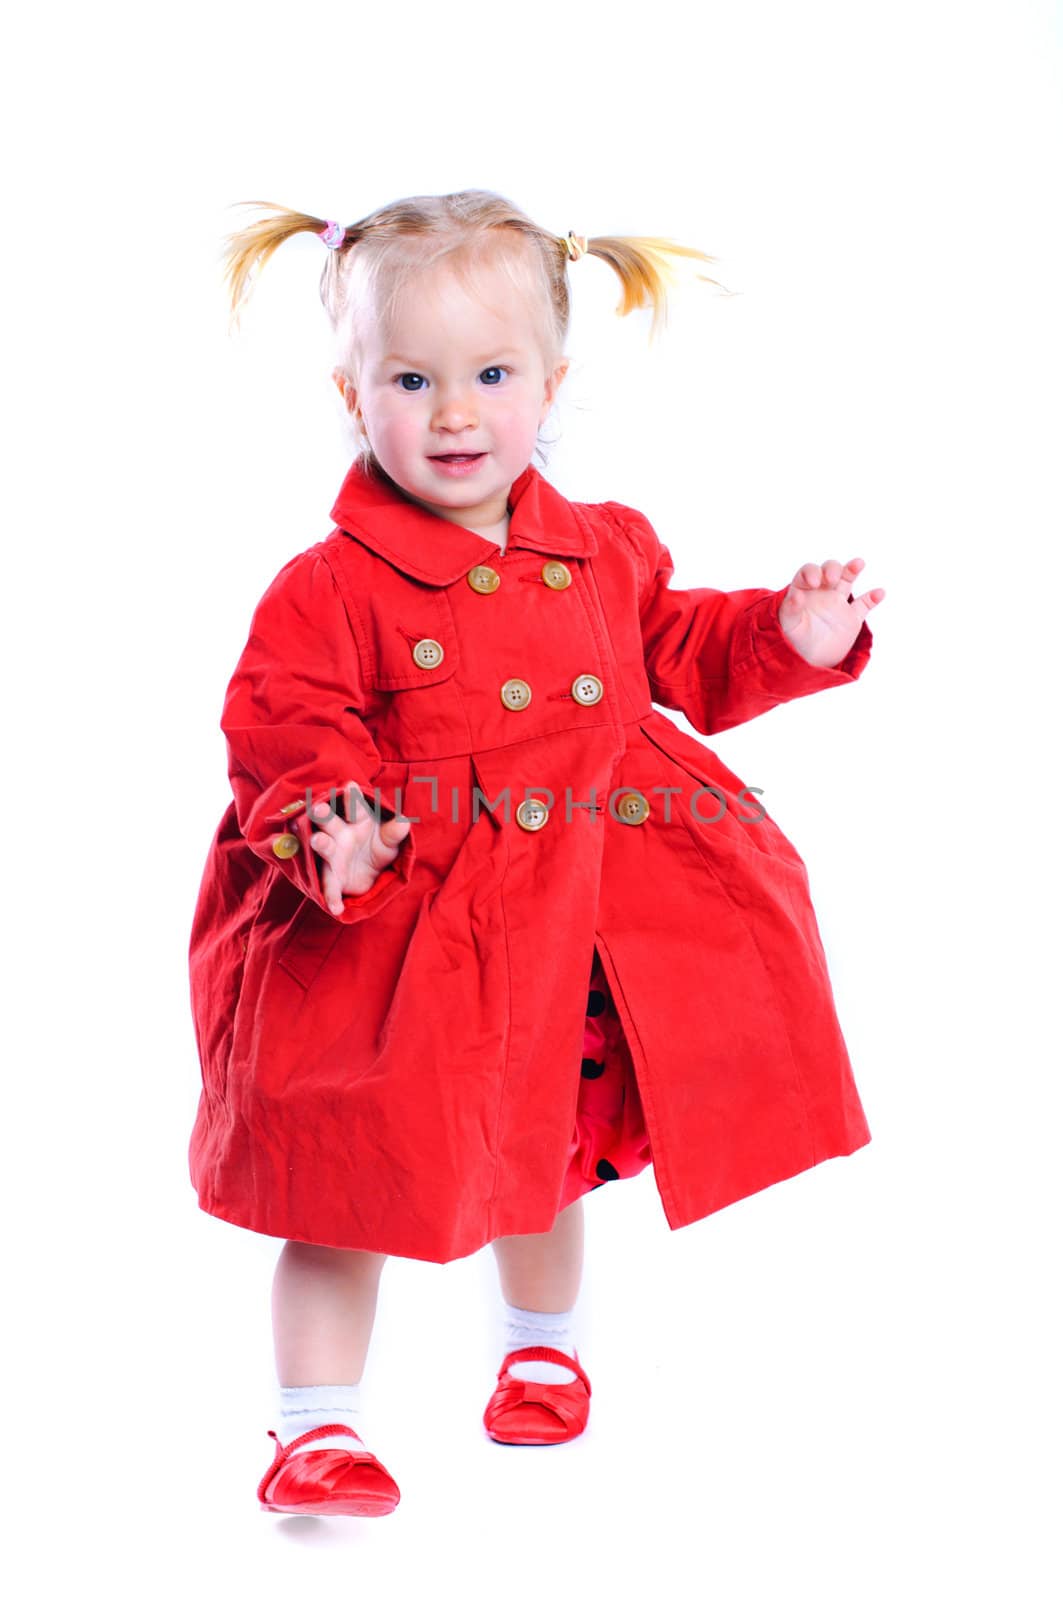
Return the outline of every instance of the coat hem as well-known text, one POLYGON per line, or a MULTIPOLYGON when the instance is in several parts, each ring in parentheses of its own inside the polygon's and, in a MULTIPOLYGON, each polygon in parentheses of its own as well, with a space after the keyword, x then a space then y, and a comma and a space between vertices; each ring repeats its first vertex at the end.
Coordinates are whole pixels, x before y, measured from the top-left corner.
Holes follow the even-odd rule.
POLYGON ((829 1161, 853 1155, 873 1141, 869 1131, 856 1142, 848 1141, 817 1156, 814 1161, 785 1162, 770 1176, 752 1186, 742 1185, 730 1191, 725 1189, 709 1203, 699 1202, 706 1208, 698 1210, 697 1215, 675 1222, 665 1213, 670 1229, 674 1231, 691 1225, 744 1200, 813 1170, 829 1161))
MULTIPOLYGON (((831 1161, 852 1155, 871 1144, 872 1138, 869 1130, 860 1138, 840 1142, 813 1161, 803 1160, 782 1162, 770 1175, 750 1186, 745 1183, 722 1189, 711 1199, 703 1199, 686 1208, 678 1205, 670 1184, 666 1184, 667 1194, 662 1188, 659 1171, 654 1169, 663 1212, 670 1232, 675 1232, 705 1220, 710 1216, 831 1161)), ((488 1227, 483 1237, 471 1244, 455 1241, 443 1252, 428 1254, 377 1248, 365 1242, 353 1243, 336 1239, 306 1238, 300 1229, 280 1229, 248 1220, 247 1215, 238 1215, 233 1207, 197 1191, 199 1209, 220 1221, 263 1236, 337 1249, 358 1249, 372 1253, 442 1265, 477 1254, 497 1237, 488 1227)))

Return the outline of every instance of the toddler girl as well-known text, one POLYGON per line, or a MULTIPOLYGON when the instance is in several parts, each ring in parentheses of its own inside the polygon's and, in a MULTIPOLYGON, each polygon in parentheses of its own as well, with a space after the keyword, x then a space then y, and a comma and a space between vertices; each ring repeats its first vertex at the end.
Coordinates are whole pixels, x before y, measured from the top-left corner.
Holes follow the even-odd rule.
POLYGON ((643 514, 620 503, 570 503, 530 463, 565 373, 569 267, 589 253, 610 265, 624 289, 620 310, 663 309, 671 257, 713 258, 662 239, 555 236, 496 194, 471 191, 397 201, 348 226, 277 207, 230 238, 227 264, 235 313, 259 264, 287 237, 308 230, 324 240, 323 301, 338 341, 334 378, 360 442, 321 537, 286 563, 259 604, 222 711, 233 795, 207 859, 191 940, 192 998, 203 1086, 188 1158, 201 1208, 228 1222, 285 1240, 274 1279, 273 1318, 280 1397, 274 1455, 257 1492, 269 1511, 378 1515, 395 1509, 399 1487, 354 1427, 382 1267, 389 1254, 443 1263, 493 1245, 503 1297, 505 1351, 482 1424, 496 1442, 550 1445, 575 1438, 587 1424, 591 1387, 572 1338, 583 1246, 582 1196, 651 1165, 669 1227, 675 1229, 870 1140, 841 1032, 802 860, 741 779, 652 704, 680 710, 700 733, 715 734, 787 700, 859 677, 872 643, 865 619, 885 591, 852 594, 862 559, 804 564, 784 588, 672 590, 670 555, 643 514))

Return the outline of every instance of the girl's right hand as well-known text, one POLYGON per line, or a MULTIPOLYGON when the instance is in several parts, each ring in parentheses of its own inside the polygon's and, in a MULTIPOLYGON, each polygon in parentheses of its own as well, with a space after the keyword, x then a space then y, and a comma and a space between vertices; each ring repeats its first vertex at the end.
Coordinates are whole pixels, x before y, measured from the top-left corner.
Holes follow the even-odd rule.
POLYGON ((382 870, 393 861, 412 824, 409 819, 397 817, 380 821, 367 802, 363 806, 358 799, 364 795, 358 784, 351 781, 344 790, 348 815, 354 814, 354 821, 346 821, 334 812, 328 802, 321 802, 308 813, 316 829, 311 835, 310 846, 321 858, 322 891, 329 911, 336 916, 343 915, 343 895, 361 895, 369 890, 382 870))

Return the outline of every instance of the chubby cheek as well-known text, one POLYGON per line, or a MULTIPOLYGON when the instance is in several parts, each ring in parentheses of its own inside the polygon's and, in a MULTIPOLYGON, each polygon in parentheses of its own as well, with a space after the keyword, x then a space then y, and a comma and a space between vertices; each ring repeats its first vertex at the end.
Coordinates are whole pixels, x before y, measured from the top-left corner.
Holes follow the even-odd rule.
POLYGON ((425 424, 413 415, 413 408, 407 407, 400 412, 394 412, 385 406, 375 410, 368 417, 368 430, 376 452, 382 459, 385 454, 395 459, 419 457, 424 454, 425 424))
POLYGON ((515 460, 529 459, 536 445, 538 432, 538 420, 536 415, 525 410, 500 420, 493 433, 496 450, 515 460))

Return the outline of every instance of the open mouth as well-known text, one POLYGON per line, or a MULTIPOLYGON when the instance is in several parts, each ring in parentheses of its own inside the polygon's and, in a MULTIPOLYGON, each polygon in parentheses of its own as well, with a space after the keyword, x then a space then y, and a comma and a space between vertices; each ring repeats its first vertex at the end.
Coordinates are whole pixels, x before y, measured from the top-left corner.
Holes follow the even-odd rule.
POLYGON ((480 463, 486 457, 486 452, 468 453, 452 452, 428 457, 429 461, 441 472, 449 476, 463 475, 475 471, 480 463))

